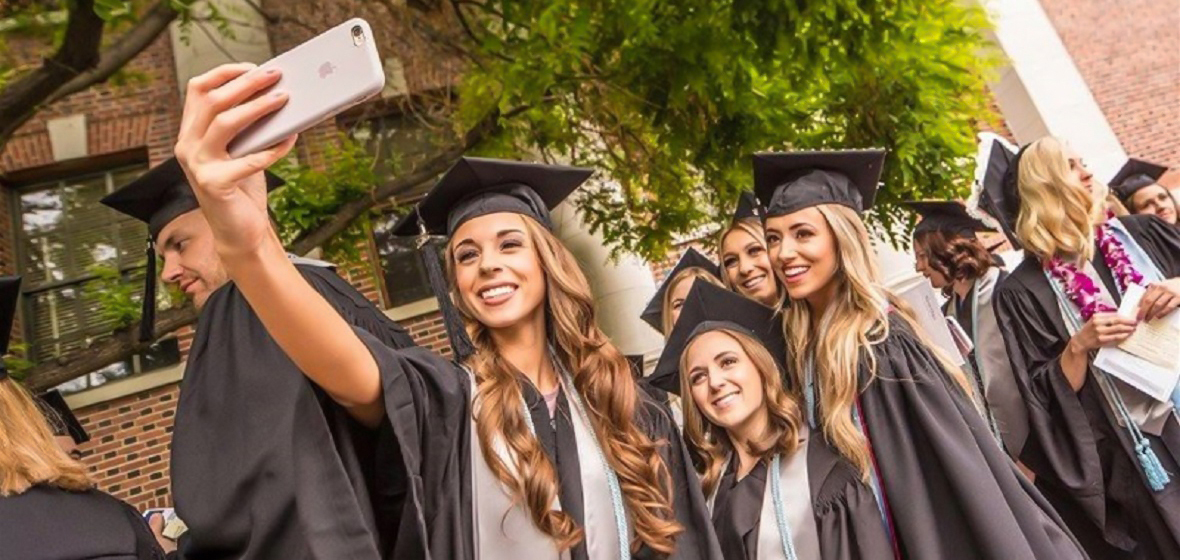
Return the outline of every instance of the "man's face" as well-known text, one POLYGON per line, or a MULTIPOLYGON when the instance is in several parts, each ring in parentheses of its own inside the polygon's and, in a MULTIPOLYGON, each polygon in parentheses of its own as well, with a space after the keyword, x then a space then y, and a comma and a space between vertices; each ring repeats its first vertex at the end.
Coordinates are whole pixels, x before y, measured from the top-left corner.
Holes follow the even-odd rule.
POLYGON ((214 239, 210 226, 200 210, 196 209, 179 216, 166 225, 160 232, 157 239, 157 251, 163 260, 162 281, 177 285, 199 310, 212 293, 228 282, 229 278, 215 250, 214 239))

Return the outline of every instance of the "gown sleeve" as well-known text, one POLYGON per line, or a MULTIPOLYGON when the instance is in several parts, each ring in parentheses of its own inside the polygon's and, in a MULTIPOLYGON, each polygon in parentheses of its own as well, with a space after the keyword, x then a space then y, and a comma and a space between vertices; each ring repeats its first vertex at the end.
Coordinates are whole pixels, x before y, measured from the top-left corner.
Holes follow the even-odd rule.
POLYGON ((892 560, 894 556, 872 490, 863 482, 854 468, 840 457, 837 452, 817 436, 808 446, 810 469, 815 474, 820 475, 821 479, 812 482, 813 506, 822 560, 892 560))
POLYGON ((877 369, 860 396, 865 425, 882 483, 902 557, 919 560, 992 558, 1053 560, 1085 557, 1054 511, 1024 477, 998 445, 981 415, 928 349, 900 319, 892 319, 888 338, 873 346, 877 369))
POLYGON ((1029 434, 1020 458, 1037 476, 1038 484, 1071 496, 1081 511, 1101 527, 1105 516, 1104 479, 1095 434, 1082 398, 1097 387, 1085 387, 1092 383, 1092 372, 1088 372, 1085 384, 1080 391, 1074 392, 1061 368, 1059 359, 1069 341, 1047 313, 1057 313, 1057 309, 1045 309, 1044 299, 1023 283, 1009 280, 997 289, 994 305, 998 324, 1004 325, 1002 332, 1012 369, 1028 412, 1029 434))
POLYGON ((1157 216, 1153 215, 1136 215, 1120 219, 1130 233, 1154 262, 1164 277, 1169 279, 1180 277, 1180 226, 1169 225, 1157 216))
POLYGON ((698 476, 694 470, 681 435, 666 407, 657 403, 645 394, 641 394, 641 404, 643 411, 646 431, 653 440, 663 443, 660 452, 670 472, 672 481, 672 503, 676 519, 684 530, 676 538, 676 550, 670 558, 677 560, 722 560, 722 556, 707 504, 702 492, 698 476))
POLYGON ((473 558, 471 515, 470 430, 470 385, 466 372, 453 363, 427 349, 417 347, 402 349, 391 348, 369 332, 359 328, 355 331, 374 357, 381 376, 386 414, 383 435, 390 442, 393 453, 380 465, 378 487, 400 493, 398 500, 402 505, 395 539, 383 553, 383 557, 396 559, 423 558, 430 559, 473 558))

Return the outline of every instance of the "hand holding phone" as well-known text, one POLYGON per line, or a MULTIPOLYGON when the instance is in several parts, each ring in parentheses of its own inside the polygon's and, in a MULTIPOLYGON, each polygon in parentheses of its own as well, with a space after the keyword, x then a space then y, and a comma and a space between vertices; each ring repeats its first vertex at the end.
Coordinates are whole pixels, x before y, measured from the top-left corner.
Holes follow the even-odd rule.
POLYGON ((385 75, 372 31, 365 19, 353 18, 264 63, 246 75, 276 69, 282 74, 277 82, 257 95, 263 96, 276 91, 283 91, 289 98, 284 106, 247 127, 229 144, 228 151, 231 157, 237 158, 266 149, 380 93, 384 87, 385 75))

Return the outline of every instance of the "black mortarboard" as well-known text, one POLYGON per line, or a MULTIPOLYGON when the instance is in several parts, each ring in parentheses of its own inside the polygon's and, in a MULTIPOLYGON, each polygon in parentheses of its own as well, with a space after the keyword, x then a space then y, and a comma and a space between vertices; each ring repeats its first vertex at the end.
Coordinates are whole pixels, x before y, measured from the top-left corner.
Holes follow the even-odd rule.
MULTIPOLYGON (((149 236, 147 251, 147 264, 139 340, 145 342, 154 339, 154 326, 156 283, 156 261, 155 241, 161 230, 180 215, 199 208, 199 203, 177 159, 173 157, 152 168, 127 185, 103 198, 102 204, 147 224, 149 236)), ((283 180, 269 172, 265 172, 268 192, 284 184, 283 180)))
POLYGON ((419 236, 419 248, 432 290, 439 303, 445 327, 456 359, 462 361, 475 352, 461 318, 454 306, 441 264, 440 240, 431 240, 428 236, 451 235, 463 223, 473 218, 489 214, 505 212, 529 216, 547 228, 552 228, 550 211, 567 198, 592 175, 593 169, 463 156, 453 165, 415 207, 394 226, 392 233, 398 236, 419 236))
POLYGON ((1121 201, 1126 205, 1135 193, 1141 189, 1156 183, 1167 172, 1168 168, 1157 164, 1134 158, 1130 158, 1109 182, 1110 186, 1121 201))
POLYGON ((663 332, 662 322, 663 312, 663 300, 671 281, 681 272, 690 268, 701 268, 714 276, 719 280, 721 279, 719 266, 706 256, 690 246, 674 267, 666 276, 641 314, 641 319, 658 331, 663 332))
POLYGON ((70 408, 59 391, 54 390, 41 394, 40 398, 44 405, 41 410, 54 434, 59 436, 68 435, 73 439, 76 444, 80 445, 89 441, 90 437, 70 408))
POLYGON ((1018 188, 1018 175, 1019 161, 1026 147, 1017 150, 1001 137, 993 133, 980 134, 980 143, 976 157, 975 196, 979 209, 991 216, 999 225, 1001 230, 1015 249, 1019 251, 1022 247, 1015 232, 1016 223, 1020 208, 1020 198, 1018 188))
POLYGON ((731 221, 736 222, 745 219, 761 219, 764 213, 763 209, 754 193, 749 191, 743 191, 740 195, 735 211, 731 221))
POLYGON ((927 232, 938 231, 972 238, 976 232, 987 231, 993 231, 991 227, 975 217, 971 216, 963 204, 956 201, 914 201, 902 203, 903 205, 920 215, 921 219, 916 225, 913 232, 914 236, 927 232))
POLYGON ((7 368, 1 358, 8 353, 14 320, 19 302, 21 276, 1 276, 0 281, 0 381, 8 376, 7 368))
POLYGON ((813 151, 778 153, 761 153, 754 156, 754 181, 756 197, 765 204, 765 214, 769 217, 787 215, 803 209, 821 204, 840 204, 851 208, 859 213, 872 208, 886 153, 883 149, 863 149, 861 150, 813 151))
POLYGON ((786 345, 781 320, 774 310, 726 289, 703 282, 697 282, 691 288, 683 306, 678 320, 667 340, 659 360, 649 379, 653 386, 676 394, 680 393, 679 369, 682 353, 696 337, 707 332, 723 328, 744 333, 761 342, 775 359, 780 368, 777 374, 782 375, 785 370, 782 366, 786 356, 786 345))
POLYGON ((631 368, 634 378, 639 379, 644 377, 644 370, 645 356, 641 353, 636 355, 627 355, 625 356, 631 368))
POLYGON ((593 169, 464 156, 459 159, 417 205, 415 209, 396 224, 393 230, 393 235, 410 236, 419 234, 423 227, 428 234, 450 236, 464 221, 487 214, 505 212, 521 214, 531 217, 547 227, 552 228, 549 212, 568 197, 593 174, 593 169))

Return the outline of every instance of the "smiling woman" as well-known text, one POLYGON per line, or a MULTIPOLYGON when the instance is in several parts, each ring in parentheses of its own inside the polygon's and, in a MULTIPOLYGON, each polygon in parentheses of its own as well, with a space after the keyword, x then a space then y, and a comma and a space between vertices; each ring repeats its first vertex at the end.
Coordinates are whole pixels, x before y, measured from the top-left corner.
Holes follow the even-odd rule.
POLYGON ((651 380, 655 385, 682 395, 686 440, 699 456, 704 489, 710 497, 714 524, 726 559, 785 558, 868 560, 894 558, 868 486, 861 481, 855 469, 828 445, 821 433, 811 433, 804 421, 799 397, 786 391, 780 359, 785 355, 785 344, 775 311, 723 288, 701 283, 689 292, 680 323, 674 328, 651 380))
POLYGON ((760 199, 767 201, 766 234, 772 265, 783 280, 789 295, 782 326, 789 348, 794 384, 803 395, 811 428, 821 432, 873 488, 883 523, 900 557, 924 560, 952 558, 1065 559, 1086 558, 1060 519, 1002 451, 974 403, 965 377, 932 347, 906 307, 881 285, 870 238, 859 214, 872 206, 885 154, 880 150, 759 154, 755 159, 755 186, 760 199))

